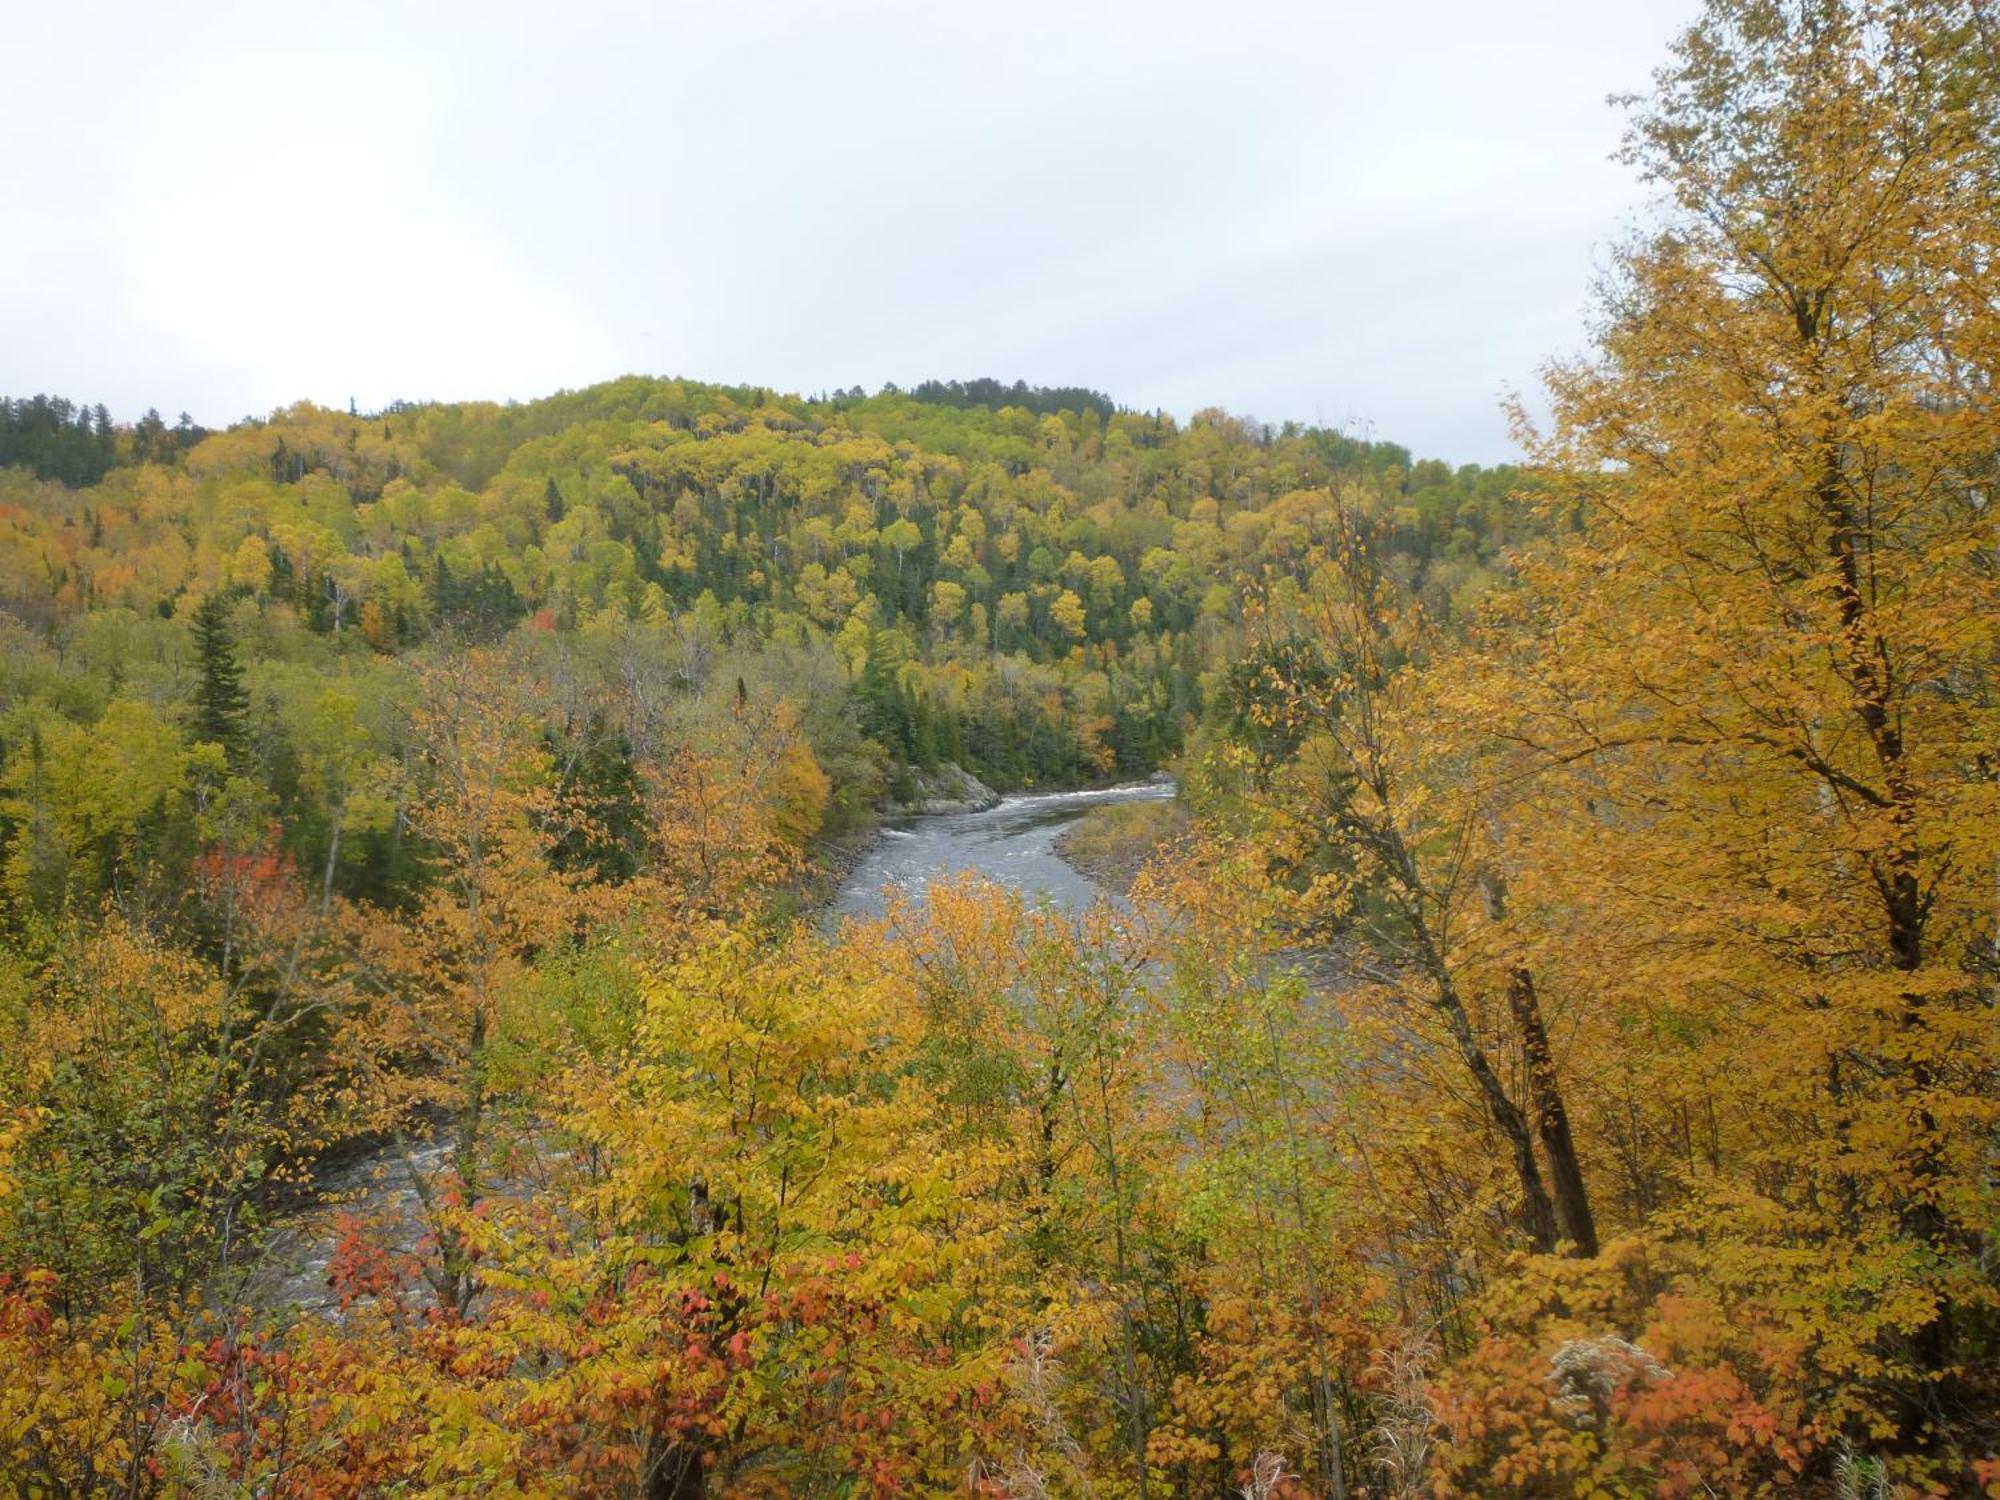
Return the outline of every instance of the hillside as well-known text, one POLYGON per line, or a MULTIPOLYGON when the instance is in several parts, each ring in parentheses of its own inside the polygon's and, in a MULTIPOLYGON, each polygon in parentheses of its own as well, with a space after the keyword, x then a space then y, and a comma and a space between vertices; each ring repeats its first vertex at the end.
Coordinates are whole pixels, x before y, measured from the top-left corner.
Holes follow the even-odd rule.
MULTIPOLYGON (((582 672, 610 670, 608 653, 639 650, 684 692, 737 682, 795 703, 834 786, 833 822, 853 822, 916 768, 954 760, 999 788, 1147 773, 1180 749, 1204 709, 1204 674, 1230 655, 1239 626, 1237 576, 1296 566, 1335 490, 1363 487, 1385 511, 1412 574, 1443 600, 1475 590, 1519 521, 1511 473, 1412 462, 1402 449, 1294 427, 1275 432, 1210 412, 1183 426, 1159 414, 965 405, 964 387, 935 386, 952 406, 894 392, 809 401, 748 389, 633 377, 520 405, 405 405, 365 416, 300 405, 175 447, 81 406, 74 426, 104 463, 99 482, 76 489, 25 466, 0 471, 0 608, 26 627, 8 650, 10 750, 39 713, 88 724, 122 698, 177 724, 189 699, 193 612, 208 598, 223 600, 251 693, 254 758, 275 769, 309 675, 337 672, 365 702, 395 695, 401 664, 503 639, 564 653, 582 672), (47 695, 37 680, 60 671, 64 692, 47 695)), ((47 414, 72 408, 46 399, 11 405, 41 435, 20 454, 69 451, 46 437, 47 414)), ((279 809, 300 859, 316 865, 321 851, 299 841, 300 813, 279 809)))

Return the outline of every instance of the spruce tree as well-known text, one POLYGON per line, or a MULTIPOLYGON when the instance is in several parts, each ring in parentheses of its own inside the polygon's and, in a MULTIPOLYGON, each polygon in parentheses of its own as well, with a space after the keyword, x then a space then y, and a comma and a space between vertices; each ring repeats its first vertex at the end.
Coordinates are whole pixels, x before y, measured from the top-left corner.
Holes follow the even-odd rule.
POLYGON ((200 673, 195 696, 195 739, 221 745, 232 769, 241 768, 248 758, 249 698, 241 679, 223 597, 210 594, 195 611, 193 621, 200 673))

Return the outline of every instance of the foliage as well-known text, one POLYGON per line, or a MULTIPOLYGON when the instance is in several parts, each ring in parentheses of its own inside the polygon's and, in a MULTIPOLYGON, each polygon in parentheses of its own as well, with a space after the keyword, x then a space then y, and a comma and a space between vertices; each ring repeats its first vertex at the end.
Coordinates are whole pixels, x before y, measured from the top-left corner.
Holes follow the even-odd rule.
POLYGON ((1532 472, 1451 471, 1389 445, 1202 412, 1184 425, 1075 391, 952 384, 819 399, 634 377, 521 405, 404 405, 366 416, 299 406, 210 435, 32 400, 0 411, 0 1165, 0 1496, 449 1495, 1527 1496, 2000 1494, 2000 1289, 1994 1276, 1996 721, 1995 390, 2000 111, 1990 17, 1953 0, 1714 0, 1635 111, 1628 158, 1664 194, 1659 227, 1619 251, 1593 355, 1555 368, 1532 472), (1179 753, 1182 797, 1085 826, 1074 849, 1140 863, 1127 903, 1069 916, 966 881, 835 933, 795 909, 818 840, 947 760, 1010 784, 1140 773, 1179 753))

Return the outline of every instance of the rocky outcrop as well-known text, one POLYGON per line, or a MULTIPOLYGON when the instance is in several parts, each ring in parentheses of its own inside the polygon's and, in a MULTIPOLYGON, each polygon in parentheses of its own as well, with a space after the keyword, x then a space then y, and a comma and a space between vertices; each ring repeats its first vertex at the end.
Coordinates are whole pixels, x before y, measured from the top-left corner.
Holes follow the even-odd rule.
POLYGON ((894 805, 890 810, 899 815, 967 813, 987 810, 1000 804, 1001 796, 976 777, 954 763, 946 762, 933 771, 912 771, 917 793, 912 800, 894 805))

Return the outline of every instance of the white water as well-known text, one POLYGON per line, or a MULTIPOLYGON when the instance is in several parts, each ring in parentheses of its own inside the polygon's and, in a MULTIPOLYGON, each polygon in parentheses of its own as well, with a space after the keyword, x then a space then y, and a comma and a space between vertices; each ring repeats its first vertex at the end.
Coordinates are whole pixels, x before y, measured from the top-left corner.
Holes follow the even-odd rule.
POLYGON ((1077 791, 1025 794, 1004 798, 998 806, 983 812, 938 815, 900 820, 884 829, 884 837, 849 874, 830 905, 829 921, 883 915, 891 899, 921 898, 929 884, 967 872, 1068 912, 1081 912, 1105 893, 1102 887, 1062 859, 1053 846, 1062 829, 1096 806, 1109 802, 1165 800, 1175 795, 1172 782, 1158 780, 1077 791))

